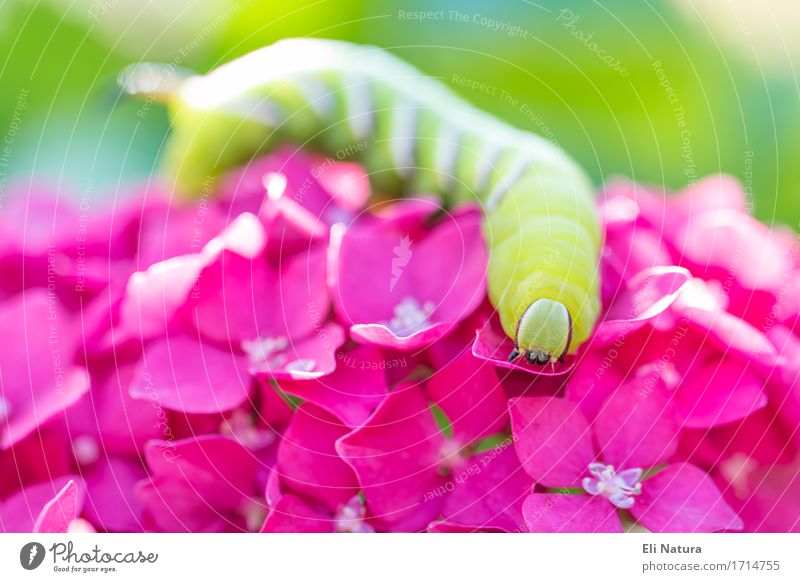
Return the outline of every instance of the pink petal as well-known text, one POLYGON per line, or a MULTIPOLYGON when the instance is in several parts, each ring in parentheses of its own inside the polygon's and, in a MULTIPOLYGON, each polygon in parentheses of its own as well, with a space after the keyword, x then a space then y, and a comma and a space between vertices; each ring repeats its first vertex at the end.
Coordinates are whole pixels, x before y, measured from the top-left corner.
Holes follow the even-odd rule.
POLYGON ((593 431, 603 460, 619 469, 636 468, 647 469, 667 460, 676 451, 679 428, 676 419, 675 411, 666 388, 661 381, 656 381, 650 386, 644 386, 640 380, 633 380, 626 383, 610 395, 599 412, 594 422, 593 431))
POLYGON ((163 436, 167 421, 165 413, 156 406, 151 394, 144 400, 133 398, 129 393, 129 388, 134 377, 136 361, 124 361, 120 354, 120 358, 92 366, 90 371, 92 387, 89 394, 68 411, 67 415, 70 432, 73 438, 80 436, 93 439, 102 450, 108 453, 124 455, 139 454, 147 440, 163 436))
POLYGON ((443 512, 445 519, 449 524, 483 529, 488 528, 509 532, 526 531, 522 516, 522 502, 532 492, 533 482, 522 468, 509 439, 507 443, 503 443, 492 449, 474 455, 469 464, 455 471, 448 482, 454 485, 445 501, 443 512))
POLYGON ((755 466, 751 472, 743 471, 742 479, 745 485, 743 494, 736 496, 745 498, 739 503, 738 513, 745 523, 745 531, 754 532, 797 533, 800 529, 800 466, 796 461, 789 464, 767 466, 769 465, 755 466))
POLYGON ((743 526, 742 521, 723 499, 719 490, 705 472, 695 466, 687 464, 671 465, 642 482, 642 494, 637 497, 630 511, 639 522, 651 531, 658 532, 703 533, 725 530, 740 530, 743 526))
POLYGON ((768 290, 777 294, 785 280, 785 265, 790 263, 791 246, 786 246, 779 234, 747 214, 737 211, 716 211, 702 214, 688 223, 683 231, 679 244, 685 262, 693 272, 704 278, 715 278, 721 281, 729 279, 747 290, 768 290))
POLYGON ((571 373, 567 381, 565 394, 567 399, 577 403, 588 418, 594 418, 609 395, 623 383, 626 372, 622 366, 614 365, 619 352, 617 348, 603 349, 589 349, 582 353, 576 366, 571 373))
POLYGON ((580 494, 544 494, 536 493, 527 497, 523 503, 522 511, 528 530, 532 533, 622 533, 623 529, 615 507, 604 498, 580 494))
POLYGON ((316 178, 325 190, 330 193, 336 202, 344 209, 352 211, 358 211, 366 204, 371 194, 371 188, 368 175, 361 165, 348 162, 338 162, 331 164, 328 158, 321 162, 319 170, 316 174, 316 178))
POLYGON ((73 364, 76 348, 73 323, 55 297, 49 297, 45 288, 26 291, 0 304, 0 327, 6 334, 4 347, 0 353, 0 450, 8 448, 34 431, 41 425, 78 401, 89 390, 89 379, 86 370, 73 364))
POLYGON ((317 380, 282 380, 279 386, 285 391, 323 408, 353 428, 363 423, 388 392, 385 369, 388 364, 379 350, 365 346, 346 352, 337 353, 337 367, 331 374, 317 380))
POLYGON ((333 416, 325 411, 311 404, 305 403, 298 408, 280 443, 278 450, 277 470, 285 489, 322 504, 333 512, 359 492, 359 486, 353 470, 340 458, 335 448, 335 441, 348 433, 349 429, 333 416))
POLYGON ((587 473, 589 464, 596 460, 589 424, 576 403, 556 398, 542 397, 521 397, 509 401, 512 431, 518 456, 526 472, 538 483, 548 487, 580 487, 580 481, 587 473))
POLYGON ((176 257, 196 253, 226 226, 226 217, 214 206, 206 203, 176 204, 171 198, 172 194, 157 193, 151 197, 150 195, 140 203, 139 214, 140 221, 132 237, 138 250, 135 265, 137 269, 146 269, 155 264, 176 257))
POLYGON ((767 371, 780 363, 776 349, 764 334, 743 320, 724 311, 718 310, 708 310, 695 307, 688 307, 684 314, 695 328, 706 335, 707 339, 724 350, 726 355, 733 356, 738 356, 750 361, 756 366, 767 371))
POLYGON ((87 493, 85 507, 86 518, 102 531, 119 532, 135 532, 142 530, 142 509, 133 492, 137 482, 145 477, 145 471, 139 463, 120 458, 103 458, 85 477, 87 493))
POLYGON ((524 371, 531 374, 546 376, 561 375, 567 373, 575 366, 576 360, 574 356, 566 355, 565 362, 552 365, 539 366, 530 364, 522 356, 509 363, 508 358, 514 347, 513 341, 501 330, 498 317, 493 317, 489 322, 478 330, 472 348, 472 353, 475 357, 489 362, 496 366, 509 369, 524 371))
POLYGON ((199 499, 188 482, 159 477, 139 481, 134 488, 134 495, 144 509, 143 519, 146 531, 167 532, 189 532, 206 533, 223 531, 226 527, 226 518, 215 508, 199 499))
POLYGON ((66 533, 69 529, 70 523, 78 517, 83 503, 83 494, 75 481, 70 480, 56 495, 53 499, 46 504, 40 513, 33 527, 33 532, 46 533, 66 533))
POLYGON ((462 445, 470 444, 484 437, 501 431, 508 422, 506 397, 493 367, 478 359, 468 353, 464 353, 434 372, 426 384, 426 388, 429 399, 440 407, 452 423, 453 438, 462 445))
POLYGON ((72 475, 66 475, 52 480, 28 486, 0 502, 0 532, 11 533, 28 533, 32 532, 37 519, 49 502, 70 483, 80 482, 80 478, 72 475))
POLYGON ((246 516, 249 511, 263 511, 257 479, 258 462, 253 453, 236 440, 216 435, 208 435, 176 441, 151 441, 146 448, 145 454, 151 477, 138 483, 135 492, 143 507, 146 525, 160 531, 242 531, 252 526, 246 516))
POLYGON ((402 214, 388 218, 367 220, 345 229, 333 229, 330 253, 331 288, 337 315, 351 325, 368 326, 353 328, 352 333, 356 339, 395 349, 414 349, 431 343, 446 333, 454 324, 470 315, 483 299, 486 253, 480 230, 480 216, 475 210, 460 210, 429 230, 423 224, 424 214, 415 211, 406 216, 402 214), (412 324, 402 316, 409 304, 417 306, 412 324), (435 330, 436 324, 446 324, 435 330), (364 281, 375 282, 365 286, 364 281))
POLYGON ((261 530, 262 533, 332 533, 334 529, 334 521, 331 515, 323 509, 308 503, 298 496, 291 494, 283 494, 270 510, 261 530))
POLYGON ((243 499, 252 497, 256 482, 258 461, 252 452, 236 440, 218 435, 205 435, 173 442, 167 441, 151 441, 146 448, 145 455, 150 472, 157 476, 170 478, 180 481, 186 480, 191 483, 196 493, 219 508, 238 508, 243 499))
POLYGON ((682 267, 653 267, 640 272, 629 280, 627 290, 616 298, 595 331, 591 341, 593 345, 604 345, 625 337, 667 309, 676 299, 691 277, 690 273, 682 267))
POLYGON ((748 362, 732 358, 706 362, 699 369, 686 375, 676 392, 676 402, 678 411, 684 419, 683 426, 695 428, 706 428, 742 419, 767 405, 767 397, 763 390, 764 382, 762 377, 754 372, 748 362))
POLYGON ((288 259, 278 268, 271 267, 261 254, 249 256, 226 250, 218 254, 202 271, 190 295, 187 317, 207 339, 239 346, 243 340, 251 340, 261 337, 280 337, 290 340, 306 337, 323 322, 330 306, 325 281, 325 253, 321 250, 299 253, 288 259))
POLYGON ((129 279, 119 310, 119 324, 116 332, 122 339, 135 338, 151 338, 163 333, 174 319, 177 312, 187 300, 206 259, 200 254, 190 254, 177 257, 153 264, 144 271, 133 273, 129 279))
MULTIPOLYGON (((426 501, 433 501, 434 493, 444 480, 439 474, 439 464, 442 458, 441 451, 444 441, 423 392, 416 386, 400 386, 387 396, 368 420, 362 426, 339 440, 336 447, 344 460, 354 468, 365 495, 367 506, 373 515, 389 525, 420 516, 413 524, 415 530, 427 526, 422 508, 426 501)), ((427 507, 440 506, 439 500, 427 507)))
MULTIPOLYGON (((792 426, 800 426, 800 338, 785 326, 781 325, 775 325, 768 332, 768 337, 778 351, 781 357, 781 363, 778 368, 776 381, 768 384, 772 391, 770 398, 775 402, 780 403, 780 413, 792 426)), ((796 440, 800 443, 800 434, 796 434, 796 440)))
POLYGON ((430 346, 448 334, 453 329, 453 324, 435 323, 409 335, 399 336, 384 324, 355 324, 350 327, 350 334, 354 340, 367 345, 371 345, 390 350, 407 351, 414 351, 430 346))
POLYGON ((248 373, 246 357, 202 342, 198 337, 183 333, 176 333, 170 336, 151 342, 146 348, 136 370, 130 389, 131 396, 145 400, 157 401, 166 408, 191 413, 214 413, 232 409, 242 404, 248 399, 252 381, 248 373))
POLYGON ((336 351, 345 341, 345 334, 341 327, 334 323, 328 323, 311 335, 294 341, 284 350, 272 354, 266 359, 250 358, 250 370, 252 374, 282 380, 311 380, 331 374, 336 368, 336 351))

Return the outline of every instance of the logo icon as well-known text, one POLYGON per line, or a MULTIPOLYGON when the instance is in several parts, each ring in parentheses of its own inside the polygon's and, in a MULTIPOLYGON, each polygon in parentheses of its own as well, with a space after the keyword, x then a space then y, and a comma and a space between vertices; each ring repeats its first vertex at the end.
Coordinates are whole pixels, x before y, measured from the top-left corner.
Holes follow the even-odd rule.
POLYGON ((27 570, 33 570, 41 565, 45 557, 46 552, 44 546, 37 542, 29 542, 23 546, 20 552, 20 562, 23 568, 27 570))
POLYGON ((392 249, 394 255, 391 262, 391 270, 390 291, 393 291, 404 269, 408 264, 412 255, 412 244, 410 236, 406 235, 401 237, 399 244, 392 249))

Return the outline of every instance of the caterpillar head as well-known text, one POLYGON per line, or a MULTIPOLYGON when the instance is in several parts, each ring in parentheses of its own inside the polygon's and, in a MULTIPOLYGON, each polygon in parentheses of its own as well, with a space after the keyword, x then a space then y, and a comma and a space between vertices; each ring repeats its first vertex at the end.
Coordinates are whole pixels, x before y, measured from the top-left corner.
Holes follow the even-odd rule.
POLYGON ((515 336, 515 347, 509 357, 509 362, 523 354, 530 364, 543 365, 563 360, 570 347, 572 336, 572 317, 563 303, 549 299, 541 298, 531 303, 522 314, 517 324, 515 336))

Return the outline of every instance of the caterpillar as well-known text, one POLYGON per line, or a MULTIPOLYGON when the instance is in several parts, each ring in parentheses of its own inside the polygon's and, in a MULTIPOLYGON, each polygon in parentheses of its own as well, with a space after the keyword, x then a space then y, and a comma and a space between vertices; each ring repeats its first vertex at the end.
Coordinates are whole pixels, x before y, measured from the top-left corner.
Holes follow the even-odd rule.
POLYGON ((408 192, 435 192, 449 205, 476 199, 485 207, 484 232, 490 250, 487 280, 489 300, 497 311, 504 331, 515 342, 509 361, 524 356, 530 364, 554 364, 586 342, 600 311, 597 269, 601 237, 590 183, 580 167, 557 146, 535 134, 514 128, 465 102, 438 80, 427 77, 410 65, 380 48, 330 40, 286 39, 242 57, 201 76, 192 76, 182 81, 168 100, 172 128, 164 157, 164 166, 179 190, 197 194, 220 173, 286 141, 332 153, 347 148, 363 151, 357 160, 367 168, 375 189, 400 196, 408 192), (369 144, 362 148, 352 148, 357 143, 369 144))

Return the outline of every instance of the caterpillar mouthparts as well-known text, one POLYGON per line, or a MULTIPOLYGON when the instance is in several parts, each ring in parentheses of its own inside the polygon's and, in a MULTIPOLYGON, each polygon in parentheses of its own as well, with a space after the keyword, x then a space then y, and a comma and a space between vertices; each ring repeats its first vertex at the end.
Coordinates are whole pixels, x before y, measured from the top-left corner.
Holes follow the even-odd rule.
POLYGON ((508 361, 512 361, 523 354, 530 364, 544 365, 550 363, 563 362, 564 358, 570 347, 572 336, 572 318, 566 306, 561 302, 545 298, 541 298, 532 302, 524 311, 518 321, 514 341, 515 347, 509 356, 508 361))

